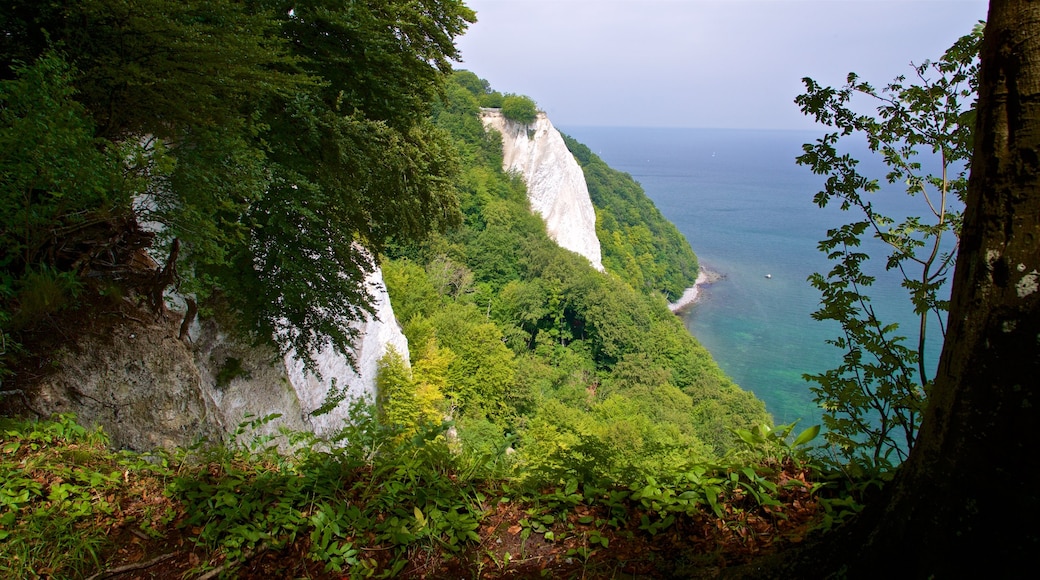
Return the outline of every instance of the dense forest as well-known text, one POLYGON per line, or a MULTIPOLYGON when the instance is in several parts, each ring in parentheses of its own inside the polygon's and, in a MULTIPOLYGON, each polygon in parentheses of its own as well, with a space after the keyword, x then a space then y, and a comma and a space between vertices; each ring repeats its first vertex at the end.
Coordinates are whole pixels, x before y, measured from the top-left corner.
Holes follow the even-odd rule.
MULTIPOLYGON (((384 417, 453 417, 465 449, 486 450, 498 461, 507 447, 516 452, 508 457, 525 475, 549 483, 570 477, 585 481, 653 476, 668 479, 687 465, 724 457, 739 441, 732 431, 770 422, 761 402, 732 383, 668 308, 664 296, 680 294, 696 277, 696 260, 685 241, 628 176, 612 170, 584 147, 570 140, 591 179, 599 237, 613 240, 606 253, 607 274, 597 272, 584 258, 560 248, 547 237, 543 221, 530 211, 523 181, 503 171, 500 135, 485 131, 478 115, 481 102, 495 93, 470 72, 455 72, 433 114, 434 123, 453 135, 462 162, 458 191, 462 226, 418 244, 394 246, 382 266, 388 290, 413 352, 414 386, 384 385, 384 417)), ((407 376, 403 369, 385 376, 407 376)))
MULTIPOLYGON (((734 571, 794 577, 821 574, 876 575, 895 550, 911 551, 914 576, 983 569, 971 555, 995 535, 1002 543, 988 569, 1018 572, 1037 538, 1007 523, 1008 505, 1036 519, 1035 457, 1027 447, 1037 416, 1031 386, 1036 375, 1036 177, 1035 166, 1038 45, 1018 22, 1040 23, 1040 10, 1021 0, 998 0, 975 86, 974 43, 952 51, 971 73, 937 60, 937 71, 979 88, 979 143, 974 157, 953 290, 948 338, 938 375, 911 408, 915 440, 903 468, 883 460, 858 470, 854 437, 844 442, 852 458, 803 452, 821 429, 772 425, 761 402, 729 381, 666 305, 697 277, 696 257, 629 176, 613 171, 579 142, 566 140, 589 181, 606 272, 552 242, 541 219, 530 212, 523 179, 502 170, 501 138, 480 123, 479 107, 501 107, 514 121, 531 122, 537 109, 527 96, 498 93, 472 73, 453 70, 456 39, 476 17, 460 0, 294 1, 284 0, 0 0, 0 377, 5 411, 29 400, 39 354, 114 303, 129 325, 170 314, 165 296, 185 296, 183 318, 217 319, 229 331, 310 362, 315 347, 329 344, 350 355, 355 323, 373 308, 363 280, 379 266, 410 347, 410 361, 391 349, 380 363, 377 401, 353 400, 351 418, 331 440, 304 433, 252 434, 273 417, 247 417, 229 440, 144 452, 109 450, 106 433, 77 424, 75 417, 5 416, 0 422, 0 572, 11 577, 453 577, 712 577, 769 552, 809 543, 778 564, 734 571)), ((803 110, 870 129, 894 125, 836 111, 853 92, 874 90, 850 76, 850 88, 810 87, 803 110)), ((915 98, 942 100, 952 89, 942 81, 928 89, 892 84, 885 115, 915 98)), ((855 296, 838 280, 841 313, 855 325, 855 296)), ((946 120, 974 126, 974 116, 957 108, 946 120)), ((837 134, 818 141, 818 153, 829 155, 837 134)), ((883 374, 853 355, 846 366, 883 374)), ((834 390, 855 414, 864 405, 834 390)), ((901 120, 934 110, 916 104, 901 120)))
POLYGON ((542 221, 529 210, 524 183, 501 169, 501 143, 480 125, 478 107, 498 100, 514 115, 530 117, 534 104, 523 96, 498 94, 469 72, 450 73, 451 39, 473 15, 459 3, 430 3, 418 28, 410 28, 410 8, 392 2, 332 10, 321 8, 147 2, 129 8, 117 2, 14 5, 8 16, 3 97, 3 333, 11 342, 4 364, 30 357, 34 333, 56 315, 137 293, 155 310, 165 312, 163 292, 175 286, 204 317, 217 317, 239 332, 306 360, 325 341, 351 354, 352 322, 365 316, 370 299, 361 280, 380 262, 391 297, 412 348, 411 362, 392 352, 384 362, 378 403, 383 421, 415 428, 424 421, 454 420, 462 447, 505 462, 540 480, 667 476, 688 463, 721 458, 736 445, 734 430, 769 422, 762 403, 730 382, 665 305, 696 277, 696 259, 688 245, 630 178, 612 171, 585 148, 570 140, 589 176, 609 270, 605 275, 549 240, 542 221), (133 266, 150 255, 157 265, 150 269, 133 266), (408 42, 388 45, 385 34, 408 42))
MULTIPOLYGON (((372 309, 364 279, 379 265, 410 346, 410 362, 391 349, 380 363, 377 401, 358 401, 335 446, 302 434, 286 434, 295 453, 277 456, 267 439, 251 439, 249 430, 271 418, 245 418, 237 438, 187 450, 155 450, 150 457, 105 454, 105 436, 76 426, 73 418, 5 422, 1 527, 6 571, 18 575, 72 575, 89 567, 106 544, 89 522, 116 516, 118 529, 179 530, 229 566, 250 559, 257 550, 304 549, 325 571, 401 570, 418 542, 449 555, 478 537, 474 522, 491 515, 478 498, 512 487, 530 507, 545 489, 574 506, 616 489, 616 514, 595 526, 598 546, 629 525, 639 488, 656 515, 641 525, 655 533, 701 504, 722 517, 723 496, 749 484, 773 485, 752 470, 727 480, 724 466, 751 443, 777 443, 762 403, 730 381, 666 305, 696 278, 697 260, 681 235, 665 220, 630 177, 613 171, 582 145, 567 141, 586 171, 605 253, 606 273, 554 243, 529 205, 523 179, 502 170, 501 138, 481 125, 479 107, 499 105, 510 118, 530 123, 537 111, 529 97, 499 94, 470 72, 452 72, 453 40, 475 16, 461 2, 193 2, 94 0, 68 3, 4 1, 0 83, 0 219, 0 325, 6 409, 31 408, 32 385, 23 371, 76 325, 109 308, 131 322, 170 315, 169 291, 185 297, 181 338, 194 317, 217 320, 229 331, 309 362, 315 348, 328 343, 350 356, 355 323, 372 309), (120 508, 93 491, 131 492, 131 470, 173 503, 120 508), (57 546, 72 529, 82 530, 82 547, 41 559, 33 545, 57 546), (646 494, 656 485, 687 486, 682 501, 660 503, 646 494), (375 559, 356 556, 354 533, 390 551, 375 559), (199 505, 217 500, 230 508, 214 520, 199 505), (71 444, 86 472, 60 458, 71 444), (123 484, 104 470, 124 464, 123 484), (380 485, 358 488, 365 471, 380 485), (297 533, 311 534, 307 546, 292 544, 297 533)), ((545 513, 526 527, 556 559, 552 518, 545 513)))

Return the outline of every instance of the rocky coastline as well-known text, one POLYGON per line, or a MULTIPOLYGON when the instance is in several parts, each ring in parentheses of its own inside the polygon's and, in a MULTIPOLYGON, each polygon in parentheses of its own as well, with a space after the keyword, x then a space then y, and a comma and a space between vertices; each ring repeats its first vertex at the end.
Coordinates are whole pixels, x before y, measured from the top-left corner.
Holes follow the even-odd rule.
POLYGON ((681 314, 685 312, 696 303, 701 289, 724 279, 724 275, 720 273, 706 269, 702 266, 693 286, 685 290, 682 296, 674 302, 669 304, 670 310, 676 314, 681 314))

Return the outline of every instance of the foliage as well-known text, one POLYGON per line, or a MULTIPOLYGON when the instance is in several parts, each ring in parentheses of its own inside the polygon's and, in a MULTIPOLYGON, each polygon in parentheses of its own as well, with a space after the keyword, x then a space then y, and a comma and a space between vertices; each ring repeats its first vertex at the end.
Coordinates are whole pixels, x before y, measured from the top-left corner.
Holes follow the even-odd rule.
MULTIPOLYGON (((610 477, 622 481, 649 475, 667 481, 690 462, 720 458, 741 444, 732 430, 770 422, 761 402, 731 383, 661 299, 658 272, 671 272, 676 293, 692 283, 672 261, 648 262, 643 271, 655 284, 634 287, 625 279, 597 272, 584 259, 560 248, 548 238, 543 221, 530 212, 523 181, 502 171, 501 143, 496 132, 484 132, 477 110, 491 87, 471 73, 457 72, 435 112, 435 123, 451 132, 462 161, 459 200, 464 217, 462 227, 422 244, 396 244, 383 262, 384 279, 410 344, 436 346, 411 350, 417 394, 421 376, 436 366, 438 390, 443 394, 447 412, 431 420, 450 419, 459 436, 460 451, 473 469, 497 473, 504 469, 522 481, 551 485, 571 477, 585 484, 610 477), (434 365, 443 354, 449 361, 434 365)), ((653 232, 665 232, 667 223, 630 179, 623 209, 605 192, 597 211, 622 213, 653 222, 653 232)), ((664 244, 696 264, 686 242, 677 234, 664 244)), ((603 189, 617 185, 603 181, 603 189)), ((654 252, 650 245, 638 251, 654 252)))
POLYGON ((503 116, 512 121, 525 125, 529 125, 535 121, 537 114, 537 108, 535 102, 529 97, 522 95, 518 95, 508 94, 502 99, 501 110, 503 116))
POLYGON ((285 457, 262 445, 213 450, 196 450, 199 467, 188 470, 173 481, 171 491, 185 506, 186 517, 179 525, 199 528, 197 543, 220 552, 231 562, 237 562, 261 550, 279 550, 305 537, 310 539, 310 557, 325 563, 325 570, 364 578, 378 571, 396 575, 405 565, 412 546, 436 547, 452 554, 476 539, 480 517, 472 482, 457 477, 441 428, 421 428, 411 436, 376 421, 372 409, 356 403, 341 437, 352 443, 332 448, 306 434, 293 434, 297 457, 285 457))
POLYGON ((413 375, 415 383, 415 396, 419 409, 419 422, 436 424, 444 419, 447 409, 446 399, 444 394, 449 385, 448 376, 450 366, 456 355, 452 351, 439 347, 436 338, 430 338, 424 348, 418 349, 418 355, 413 370, 413 375))
POLYGON ((843 210, 858 209, 863 219, 828 231, 828 237, 819 247, 836 264, 826 276, 816 273, 809 280, 822 294, 821 307, 812 317, 840 322, 843 333, 830 342, 846 353, 839 368, 805 378, 818 384, 813 389, 817 402, 823 407, 827 438, 848 460, 863 464, 872 470, 884 470, 905 459, 916 438, 931 379, 927 366, 926 339, 933 323, 945 338, 945 289, 956 254, 956 243, 961 221, 959 209, 966 187, 967 163, 971 154, 974 113, 969 102, 977 90, 978 56, 981 28, 962 38, 937 61, 914 66, 916 85, 901 77, 879 91, 851 73, 842 89, 827 88, 805 78, 806 93, 796 99, 803 113, 837 130, 806 146, 797 163, 809 166, 817 174, 826 175, 825 189, 813 198, 821 207, 838 200, 843 210), (871 304, 868 292, 875 278, 867 273, 868 254, 859 248, 867 231, 890 248, 885 268, 899 272, 919 322, 910 333, 910 345, 897 324, 882 322, 871 304), (856 159, 838 151, 842 138, 855 134, 865 135, 870 151, 880 155, 888 169, 885 179, 890 184, 904 183, 908 195, 922 198, 930 215, 896 218, 883 214, 876 203, 865 195, 879 192, 879 182, 861 173, 856 159), (853 109, 853 97, 865 97, 876 103, 876 115, 860 114, 853 109))
MULTIPOLYGON (((353 323, 371 308, 366 278, 374 269, 374 256, 391 237, 415 240, 458 221, 453 181, 458 171, 456 153, 445 133, 427 121, 431 107, 458 52, 453 42, 475 15, 458 0, 351 2, 240 2, 79 0, 70 2, 6 0, 3 9, 0 67, 4 80, 3 164, 12 177, 2 215, 5 253, 2 258, 5 316, 19 306, 6 297, 25 271, 55 265, 40 248, 42 242, 68 248, 69 227, 102 222, 95 238, 120 240, 144 221, 161 225, 156 254, 177 246, 183 291, 219 301, 235 313, 242 329, 310 362, 310 353, 329 343, 349 356, 353 323), (39 239, 43 232, 58 232, 55 240, 39 239), (35 136, 25 132, 36 126, 45 128, 35 136)), ((72 256, 81 274, 98 256, 72 256)))
POLYGON ((568 148, 582 167, 597 216, 596 231, 602 247, 604 266, 621 277, 633 287, 643 291, 660 292, 669 300, 677 300, 696 280, 699 268, 697 259, 684 237, 672 223, 667 221, 630 175, 613 170, 586 146, 565 135, 564 139, 568 148))
POLYGON ((0 572, 6 577, 72 577, 98 566, 100 553, 107 543, 107 529, 134 521, 143 531, 168 523, 170 512, 162 502, 146 507, 146 501, 121 503, 116 496, 152 493, 161 498, 161 490, 155 490, 147 474, 166 470, 161 463, 150 462, 139 456, 114 454, 106 450, 107 438, 100 430, 89 431, 75 422, 75 417, 61 416, 45 422, 3 421, 0 442, 0 572), (136 474, 132 481, 128 476, 129 470, 136 474))
POLYGON ((376 382, 379 417, 382 423, 403 430, 410 430, 415 428, 419 420, 420 409, 409 368, 400 353, 391 345, 379 362, 376 382))
POLYGON ((476 102, 480 107, 491 108, 502 108, 504 97, 501 93, 492 89, 490 84, 487 80, 479 78, 476 74, 466 70, 458 70, 453 73, 453 85, 469 92, 471 96, 476 98, 476 102))
POLYGON ((4 176, 0 184, 0 289, 1 331, 23 328, 38 318, 70 303, 79 284, 75 273, 69 272, 77 255, 68 251, 67 244, 81 233, 128 212, 130 197, 137 191, 135 181, 125 176, 120 158, 133 148, 107 145, 93 136, 93 126, 83 107, 74 100, 75 90, 71 85, 71 70, 63 58, 49 52, 31 65, 19 64, 12 71, 14 78, 0 81, 0 171, 4 176))
MULTIPOLYGON (((442 428, 420 429, 410 436, 376 421, 373 408, 356 403, 340 437, 350 444, 332 447, 308 434, 287 434, 297 450, 291 455, 276 454, 269 437, 254 438, 249 432, 273 417, 247 418, 231 445, 177 450, 170 455, 106 451, 102 432, 83 429, 69 416, 41 422, 4 422, 0 447, 0 464, 4 477, 0 492, 0 570, 12 577, 66 577, 113 573, 120 554, 137 554, 130 562, 145 563, 158 552, 167 571, 231 575, 247 571, 277 577, 368 577, 477 571, 488 556, 495 558, 501 574, 528 576, 549 568, 555 576, 571 576, 575 565, 585 567, 605 558, 610 565, 641 566, 647 577, 675 577, 671 564, 648 562, 641 553, 650 545, 668 544, 670 556, 678 550, 724 551, 731 556, 753 551, 802 527, 817 509, 811 480, 790 461, 782 465, 691 465, 670 482, 648 477, 626 483, 581 483, 572 477, 556 485, 528 491, 502 480, 473 479, 462 467, 470 460, 452 452, 442 428), (132 530, 139 538, 130 544, 116 542, 132 530), (186 544, 171 551, 171 538, 184 538, 186 544)), ((489 422, 475 431, 494 431, 489 422)))
POLYGON ((789 441, 791 434, 798 421, 785 425, 780 425, 773 427, 766 425, 757 425, 750 429, 738 429, 734 430, 749 451, 766 460, 778 463, 795 457, 799 449, 813 441, 819 434, 822 426, 816 425, 808 428, 789 441))

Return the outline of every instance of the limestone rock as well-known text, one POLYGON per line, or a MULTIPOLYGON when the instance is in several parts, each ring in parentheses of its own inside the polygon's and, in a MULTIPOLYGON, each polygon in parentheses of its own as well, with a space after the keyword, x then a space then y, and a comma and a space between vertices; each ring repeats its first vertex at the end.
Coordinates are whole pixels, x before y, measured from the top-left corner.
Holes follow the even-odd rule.
POLYGON ((407 360, 409 346, 397 323, 379 271, 368 278, 377 317, 358 325, 359 337, 355 346, 356 372, 345 356, 328 347, 314 354, 321 377, 305 372, 301 362, 267 345, 255 345, 232 336, 210 319, 193 327, 191 344, 178 340, 179 320, 142 323, 128 319, 79 335, 73 344, 50 357, 54 371, 38 385, 32 406, 44 414, 74 412, 83 425, 102 425, 116 447, 140 450, 189 445, 201 439, 226 440, 249 417, 281 416, 244 435, 278 434, 279 428, 311 432, 321 437, 334 434, 343 424, 353 400, 364 397, 374 401, 378 362, 391 344, 407 360), (332 382, 347 396, 327 414, 312 415, 329 397, 332 382))
POLYGON ((177 337, 177 325, 172 322, 143 325, 130 321, 109 326, 105 335, 93 332, 79 335, 74 343, 53 353, 50 363, 58 370, 39 383, 33 406, 44 414, 73 412, 82 424, 90 426, 103 425, 114 447, 143 450, 189 444, 203 437, 219 437, 220 433, 213 423, 202 394, 199 375, 191 353, 177 337))
POLYGON ((586 257, 597 270, 603 271, 601 248, 595 231, 596 217, 582 169, 568 149, 561 135, 544 113, 539 113, 533 124, 525 125, 506 119, 499 109, 481 109, 481 119, 486 129, 494 129, 502 134, 503 148, 503 170, 519 172, 526 184, 532 209, 543 217, 550 237, 562 247, 586 257))

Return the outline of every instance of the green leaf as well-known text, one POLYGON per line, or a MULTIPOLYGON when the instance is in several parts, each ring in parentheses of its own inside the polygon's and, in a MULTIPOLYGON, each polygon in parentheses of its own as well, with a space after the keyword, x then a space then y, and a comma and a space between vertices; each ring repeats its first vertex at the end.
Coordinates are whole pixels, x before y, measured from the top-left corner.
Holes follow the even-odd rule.
POLYGON ((808 443, 817 437, 821 429, 821 425, 815 425, 808 428, 799 434, 793 442, 791 446, 797 447, 808 443))

